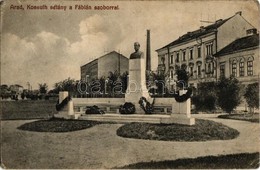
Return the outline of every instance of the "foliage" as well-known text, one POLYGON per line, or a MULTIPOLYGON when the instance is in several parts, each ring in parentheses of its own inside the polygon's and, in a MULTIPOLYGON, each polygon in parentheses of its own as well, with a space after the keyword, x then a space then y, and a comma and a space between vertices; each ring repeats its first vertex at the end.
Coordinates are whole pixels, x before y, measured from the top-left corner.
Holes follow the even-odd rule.
POLYGON ((117 167, 114 169, 255 169, 259 168, 259 152, 254 152, 256 153, 246 153, 232 154, 224 155, 212 156, 208 156, 193 158, 185 158, 173 160, 154 161, 146 162, 140 162, 128 165, 126 165, 122 167, 117 167))
POLYGON ((85 112, 87 114, 104 114, 106 113, 97 106, 95 105, 93 106, 89 106, 85 107, 87 108, 85 112))
POLYGON ((196 111, 210 111, 215 110, 216 106, 216 98, 212 96, 208 95, 210 96, 204 96, 206 97, 202 98, 199 96, 193 96, 192 99, 192 103, 195 105, 196 111))
POLYGON ((166 89, 166 76, 165 74, 160 72, 156 74, 157 73, 152 72, 151 75, 152 73, 151 77, 153 77, 152 80, 154 80, 154 83, 157 88, 156 91, 158 94, 165 94, 167 90, 166 89))
POLYGON ((247 114, 241 113, 243 114, 239 113, 241 114, 236 114, 226 115, 228 114, 223 115, 219 115, 218 118, 229 119, 240 120, 252 122, 259 123, 259 115, 258 113, 254 114, 247 114))
POLYGON ((117 71, 113 72, 109 72, 109 76, 108 77, 104 77, 104 76, 98 79, 94 80, 87 84, 88 93, 89 94, 85 96, 105 97, 123 97, 122 95, 126 92, 128 80, 128 72, 124 72, 124 73, 120 75, 117 71))
POLYGON ((125 103, 123 104, 125 105, 121 105, 119 109, 120 114, 134 114, 136 109, 135 110, 135 105, 133 103, 127 102, 125 103))
POLYGON ((186 67, 184 66, 181 67, 177 66, 175 68, 175 73, 177 76, 177 81, 179 82, 183 82, 184 84, 184 85, 181 83, 177 83, 177 86, 181 88, 184 86, 185 87, 189 86, 188 85, 189 75, 187 71, 186 72, 186 67))
POLYGON ((56 118, 52 118, 47 120, 42 120, 26 123, 18 127, 19 130, 33 131, 36 132, 55 132, 59 133, 64 132, 70 132, 90 128, 98 124, 100 124, 99 122, 87 120, 68 120, 56 118))
POLYGON ((25 96, 25 95, 24 91, 21 95, 22 100, 24 100, 25 96))
POLYGON ((257 83, 252 83, 254 84, 249 84, 246 88, 246 90, 244 96, 249 107, 252 108, 259 108, 259 84, 257 83))
POLYGON ((140 107, 144 110, 146 114, 151 114, 152 113, 154 108, 153 109, 154 103, 154 98, 152 104, 148 101, 147 100, 145 97, 141 97, 139 101, 139 103, 140 107))
POLYGON ((48 89, 48 87, 46 83, 42 83, 44 84, 39 84, 39 92, 43 94, 46 94, 48 89))
POLYGON ((122 92, 125 93, 127 89, 128 83, 128 77, 129 73, 127 71, 123 73, 122 73, 119 78, 120 78, 121 84, 122 82, 122 92))
POLYGON ((6 94, 9 90, 8 85, 3 84, 3 85, 0 86, 0 93, 1 95, 6 94))
POLYGON ((107 80, 107 92, 110 94, 114 95, 116 93, 122 93, 122 89, 118 88, 118 86, 119 84, 121 88, 121 83, 119 79, 120 77, 120 75, 118 71, 117 70, 114 72, 109 72, 109 76, 107 78, 108 82, 107 80))
POLYGON ((77 81, 73 80, 75 79, 67 78, 69 79, 66 79, 57 83, 55 83, 54 87, 53 92, 57 94, 61 91, 68 91, 71 95, 71 93, 75 93, 77 89, 77 81))
POLYGON ((154 140, 169 141, 190 141, 188 142, 197 141, 220 140, 227 140, 236 138, 240 134, 237 130, 229 127, 225 125, 213 121, 207 120, 196 119, 196 124, 192 126, 183 125, 179 124, 161 124, 139 123, 135 122, 135 123, 126 124, 117 129, 117 135, 122 137, 140 139, 154 140))
POLYGON ((221 77, 217 84, 217 92, 218 104, 222 109, 228 113, 231 113, 233 110, 235 108, 240 104, 241 100, 240 89, 240 85, 238 80, 233 76, 232 76, 229 78, 221 77))
POLYGON ((194 104, 196 108, 197 111, 210 111, 215 110, 217 102, 217 84, 214 82, 203 82, 205 83, 200 83, 198 84, 198 88, 194 91, 197 91, 193 94, 195 94, 192 98, 192 104, 194 104))

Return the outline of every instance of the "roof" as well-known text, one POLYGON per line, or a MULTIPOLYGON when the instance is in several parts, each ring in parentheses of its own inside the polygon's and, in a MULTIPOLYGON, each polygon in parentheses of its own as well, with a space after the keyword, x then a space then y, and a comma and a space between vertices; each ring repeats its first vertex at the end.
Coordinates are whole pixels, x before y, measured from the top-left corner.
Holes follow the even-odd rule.
POLYGON ((234 53, 238 51, 243 50, 250 48, 259 46, 259 34, 255 34, 253 35, 252 35, 240 38, 234 41, 228 45, 215 54, 215 56, 222 56, 226 54, 234 53))
POLYGON ((115 51, 110 51, 112 52, 106 53, 106 54, 99 57, 81 66, 82 67, 96 61, 101 58, 106 57, 106 56, 111 54, 114 53, 116 54, 114 55, 120 55, 120 56, 125 58, 128 59, 128 58, 121 54, 115 51))
POLYGON ((215 23, 204 27, 201 27, 201 28, 191 32, 187 32, 187 33, 181 36, 176 40, 159 49, 155 50, 157 51, 161 49, 176 45, 181 43, 184 42, 194 39, 195 39, 203 35, 205 35, 212 32, 215 32, 217 28, 218 28, 222 25, 227 21, 233 17, 233 16, 226 19, 222 20, 222 19, 217 20, 215 23))
POLYGON ((128 59, 128 58, 121 54, 115 51, 112 51, 98 58, 99 59, 106 56, 111 54, 114 53, 117 55, 121 55, 120 56, 128 59))

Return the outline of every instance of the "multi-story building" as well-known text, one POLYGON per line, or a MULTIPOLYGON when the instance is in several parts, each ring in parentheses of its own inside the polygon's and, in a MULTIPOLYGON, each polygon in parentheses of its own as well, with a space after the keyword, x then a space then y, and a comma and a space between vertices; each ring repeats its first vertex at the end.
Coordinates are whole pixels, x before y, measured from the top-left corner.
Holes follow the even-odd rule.
POLYGON ((188 72, 190 76, 189 81, 190 85, 197 87, 198 82, 203 82, 214 81, 218 79, 220 73, 217 71, 218 65, 217 59, 214 55, 229 44, 235 40, 247 35, 247 30, 250 30, 254 28, 249 22, 244 19, 241 12, 237 12, 236 14, 226 19, 219 19, 213 24, 203 27, 203 26, 196 30, 185 34, 181 36, 176 40, 157 50, 158 56, 158 71, 163 73, 167 75, 167 81, 170 82, 165 84, 170 88, 174 88, 173 83, 174 76, 175 72, 175 66, 185 67, 188 72))
POLYGON ((113 72, 118 71, 120 74, 125 72, 128 71, 129 65, 129 59, 121 54, 115 51, 113 51, 111 52, 106 54, 82 66, 81 67, 81 80, 85 80, 88 79, 89 81, 103 77, 107 77, 109 74, 109 72, 113 72))
POLYGON ((232 75, 236 77, 241 83, 245 85, 259 81, 259 67, 258 69, 259 63, 259 34, 257 34, 257 30, 255 29, 247 30, 248 36, 237 39, 222 49, 214 55, 217 59, 217 75, 222 76, 229 77, 232 75))

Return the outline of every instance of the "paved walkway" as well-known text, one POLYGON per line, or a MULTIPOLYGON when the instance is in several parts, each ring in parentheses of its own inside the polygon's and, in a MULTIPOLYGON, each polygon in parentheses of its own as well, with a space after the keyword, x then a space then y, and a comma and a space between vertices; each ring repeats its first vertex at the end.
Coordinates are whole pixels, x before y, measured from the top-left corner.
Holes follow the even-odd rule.
POLYGON ((2 154, 3 162, 7 168, 95 168, 110 168, 122 166, 143 161, 145 162, 149 161, 172 160, 182 158, 195 158, 201 156, 227 154, 249 152, 260 152, 259 143, 259 124, 243 121, 231 120, 214 118, 203 118, 219 122, 236 129, 241 133, 237 139, 221 141, 219 140, 214 141, 198 142, 181 142, 155 141, 123 138, 116 135, 116 130, 123 124, 104 124, 98 125, 89 129, 67 133, 44 133, 21 131, 15 128, 28 121, 2 121, 2 141, 3 149, 2 154))

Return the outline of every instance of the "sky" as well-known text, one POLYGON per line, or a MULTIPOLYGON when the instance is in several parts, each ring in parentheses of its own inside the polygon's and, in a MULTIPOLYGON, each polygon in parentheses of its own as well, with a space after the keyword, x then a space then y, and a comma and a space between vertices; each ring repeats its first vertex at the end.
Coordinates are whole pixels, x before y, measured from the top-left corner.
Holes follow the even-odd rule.
POLYGON ((152 70, 156 70, 157 66, 157 53, 154 51, 173 41, 183 34, 198 29, 201 25, 205 26, 208 24, 199 21, 204 20, 213 22, 219 19, 224 19, 234 15, 237 11, 242 11, 242 16, 254 26, 259 29, 259 4, 255 1, 175 1, 109 1, 61 0, 5 0, 1 7, 1 28, 2 32, 1 37, 1 84, 19 84, 26 88, 27 81, 31 84, 33 89, 37 89, 39 83, 47 83, 51 90, 55 83, 65 79, 69 77, 77 80, 80 79, 80 66, 85 64, 109 52, 114 50, 129 58, 130 54, 134 51, 133 47, 133 43, 137 41, 141 44, 140 50, 146 52, 146 30, 151 29, 151 42, 152 70), (28 10, 26 5, 45 5, 49 7, 55 5, 72 6, 74 10, 28 10), (97 5, 104 5, 108 6, 115 5, 119 5, 119 10, 75 10, 74 5, 88 5, 93 7, 97 5), (23 6, 25 10, 11 9, 11 5, 16 6, 23 6))

